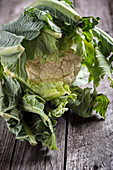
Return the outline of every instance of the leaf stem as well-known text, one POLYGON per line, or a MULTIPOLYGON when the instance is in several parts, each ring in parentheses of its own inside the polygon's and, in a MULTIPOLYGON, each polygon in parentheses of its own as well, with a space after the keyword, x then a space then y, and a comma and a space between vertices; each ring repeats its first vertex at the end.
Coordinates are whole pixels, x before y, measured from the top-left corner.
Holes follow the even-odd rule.
POLYGON ((62 33, 58 33, 46 28, 44 29, 43 30, 43 31, 55 37, 56 38, 61 38, 62 37, 62 33))
POLYGON ((97 27, 94 27, 105 36, 113 43, 113 38, 111 36, 101 29, 97 27))
POLYGON ((24 120, 22 120, 23 126, 26 132, 29 137, 30 141, 29 141, 32 146, 36 146, 37 145, 37 141, 36 141, 35 137, 30 129, 24 120))
POLYGON ((24 49, 21 44, 18 45, 10 47, 6 47, 0 48, 0 53, 1 57, 3 55, 9 55, 17 53, 23 53, 21 52, 25 50, 24 49))
POLYGON ((60 1, 48 0, 39 0, 35 2, 30 5, 30 6, 35 8, 36 7, 41 6, 45 6, 53 8, 57 10, 58 10, 63 13, 68 17, 72 19, 74 21, 78 21, 81 17, 74 9, 67 6, 61 2, 60 1))

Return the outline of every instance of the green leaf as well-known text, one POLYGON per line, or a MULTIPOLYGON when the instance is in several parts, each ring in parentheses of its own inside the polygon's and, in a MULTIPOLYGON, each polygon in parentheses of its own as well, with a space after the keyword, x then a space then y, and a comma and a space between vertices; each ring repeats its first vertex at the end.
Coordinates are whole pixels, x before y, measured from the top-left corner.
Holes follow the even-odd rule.
POLYGON ((28 16, 24 16, 22 13, 18 20, 11 22, 7 24, 4 24, 2 27, 2 31, 6 31, 14 34, 18 36, 23 36, 25 39, 30 40, 34 39, 35 38, 40 34, 40 30, 43 28, 44 24, 43 22, 39 21, 33 22, 33 18, 32 18, 28 16))
POLYGON ((61 96, 66 94, 70 94, 69 87, 68 85, 64 86, 66 85, 63 85, 63 82, 47 83, 42 82, 38 85, 36 85, 32 83, 31 85, 29 82, 29 87, 36 93, 40 95, 41 97, 47 101, 48 101, 61 96))
POLYGON ((111 64, 109 64, 109 62, 101 52, 99 48, 98 47, 94 47, 92 43, 91 42, 87 42, 85 39, 84 44, 85 42, 86 55, 82 61, 82 64, 87 67, 88 70, 90 74, 89 77, 89 82, 93 80, 94 82, 94 86, 96 87, 98 86, 100 81, 103 77, 105 74, 109 76, 110 78, 111 76, 111 64))
POLYGON ((0 82, 0 112, 4 113, 8 113, 6 112, 15 108, 20 98, 21 93, 21 89, 20 85, 16 79, 13 79, 9 76, 4 75, 2 80, 0 82))
POLYGON ((4 31, 0 34, 2 35, 0 42, 1 47, 0 49, 0 53, 1 63, 4 68, 4 71, 9 72, 10 75, 11 73, 12 72, 18 76, 19 77, 23 78, 25 81, 27 78, 27 73, 25 69, 26 57, 26 53, 25 55, 24 49, 20 43, 22 42, 24 37, 20 36, 17 36, 11 33, 5 32, 4 31))
POLYGON ((92 69, 91 68, 95 62, 95 49, 91 42, 89 42, 85 40, 84 40, 86 52, 86 56, 84 58, 83 64, 85 64, 86 65, 88 69, 92 69))
POLYGON ((20 112, 15 108, 13 109, 9 112, 7 113, 3 113, 5 114, 0 116, 2 116, 2 118, 3 116, 6 121, 8 127, 10 131, 16 135, 17 137, 18 135, 22 129, 21 119, 20 116, 20 112), (6 116, 7 114, 7 118, 6 116))
MULTIPOLYGON (((50 147, 50 149, 57 149, 55 139, 55 134, 53 133, 51 133, 50 129, 46 126, 45 125, 39 115, 32 113, 32 114, 27 112, 27 113, 24 114, 24 120, 27 122, 27 126, 29 126, 29 128, 32 132, 36 138, 36 140, 42 143, 42 144, 48 146, 46 147, 50 147)), ((26 136, 23 136, 23 140, 24 138, 26 136)))
POLYGON ((50 129, 53 134, 53 129, 52 124, 50 120, 46 114, 44 112, 44 104, 40 102, 40 96, 38 100, 38 96, 34 95, 31 95, 27 94, 23 97, 22 106, 21 104, 22 109, 28 112, 29 112, 33 113, 32 112, 37 114, 40 115, 43 121, 46 126, 49 126, 50 129))
POLYGON ((73 112, 82 117, 87 117, 91 116, 92 112, 92 97, 90 92, 91 90, 91 88, 87 88, 81 89, 77 87, 72 86, 71 90, 77 95, 77 100, 70 100, 67 106, 71 109, 72 109, 73 112))
POLYGON ((55 133, 53 133, 49 136, 48 137, 43 143, 43 145, 49 146, 51 150, 58 149, 56 146, 55 135, 55 133))
POLYGON ((22 128, 21 123, 21 118, 20 111, 15 107, 17 107, 19 102, 20 102, 21 94, 21 89, 20 85, 16 79, 12 79, 11 77, 4 74, 1 81, 0 82, 0 116, 1 116, 6 120, 7 124, 8 127, 11 132, 17 135, 18 135, 22 128))
POLYGON ((72 109, 73 112, 80 116, 86 118, 84 117, 88 117, 92 116, 93 109, 94 111, 95 109, 96 113, 98 113, 104 118, 105 118, 105 114, 109 103, 108 97, 103 94, 99 94, 94 91, 95 92, 91 93, 91 88, 86 88, 82 89, 76 86, 71 86, 71 91, 77 95, 77 100, 73 101, 75 100, 70 100, 67 106, 71 109, 72 109))
POLYGON ((57 41, 55 37, 48 34, 49 33, 43 32, 37 37, 37 38, 31 41, 28 41, 24 40, 22 44, 25 49, 26 55, 28 60, 31 60, 37 58, 39 55, 41 58, 41 60, 42 62, 47 60, 47 57, 48 59, 50 55, 51 57, 54 53, 56 57, 58 53, 58 50, 56 44, 57 41))
POLYGON ((99 21, 100 18, 99 17, 95 18, 92 16, 88 17, 82 17, 77 23, 77 25, 81 27, 83 31, 87 31, 93 28, 95 28, 93 27, 99 23, 99 21))
POLYGON ((73 49, 76 54, 77 55, 81 56, 83 56, 81 57, 86 56, 86 52, 84 40, 85 39, 84 35, 81 35, 77 34, 77 35, 73 37, 73 41, 71 46, 70 49, 71 47, 72 51, 73 49))
MULTIPOLYGON (((25 81, 27 78, 27 74, 25 68, 26 56, 25 52, 20 52, 10 55, 2 55, 1 58, 1 63, 5 69, 6 72, 9 72, 10 75, 11 73, 12 72, 18 76, 19 77, 24 79, 25 81)), ((5 48, 4 49, 5 51, 5 48)))
POLYGON ((48 0, 44 1, 46 0, 39 0, 35 2, 30 5, 31 7, 40 9, 40 10, 44 11, 48 10, 52 16, 61 20, 65 22, 72 23, 73 21, 77 21, 81 18, 79 14, 72 8, 68 5, 67 6, 67 2, 66 4, 61 1, 48 0))
POLYGON ((77 86, 82 86, 88 84, 88 70, 86 68, 86 66, 85 68, 82 64, 82 66, 77 76, 76 75, 76 80, 74 81, 72 85, 77 86))
POLYGON ((66 108, 64 103, 61 103, 56 109, 52 110, 51 111, 52 116, 57 117, 55 118, 61 117, 64 113, 64 112, 68 110, 68 108, 66 108))
POLYGON ((98 96, 97 94, 96 100, 97 104, 96 108, 95 106, 93 110, 97 111, 95 112, 98 113, 103 117, 105 118, 105 115, 109 102, 108 98, 104 95, 103 94, 99 94, 98 96))
POLYGON ((110 78, 111 76, 111 70, 109 62, 107 60, 99 50, 100 49, 96 49, 96 55, 94 65, 92 65, 92 67, 90 69, 90 74, 91 72, 90 76, 90 80, 94 80, 94 85, 97 87, 98 86, 100 81, 103 77, 105 74, 109 76, 110 78))
MULTIPOLYGON (((15 46, 19 44, 23 41, 24 37, 22 36, 16 36, 16 35, 5 31, 1 31, 0 34, 1 32, 0 46, 0 55, 3 55, 1 53, 1 49, 2 51, 4 47, 11 47, 15 46)), ((9 52, 8 53, 9 55, 9 52)))
POLYGON ((98 27, 94 27, 96 28, 92 29, 92 32, 95 38, 97 38, 99 42, 98 41, 98 46, 102 54, 107 58, 110 54, 112 51, 113 53, 113 38, 110 36, 105 32, 99 28, 98 27))
POLYGON ((110 77, 111 77, 111 73, 110 66, 109 62, 107 60, 97 48, 96 51, 96 57, 99 63, 99 67, 101 70, 101 74, 105 74, 109 76, 110 77))
POLYGON ((65 3, 65 5, 67 5, 73 8, 74 10, 73 2, 72 2, 69 0, 57 0, 60 1, 63 3, 65 3))
POLYGON ((56 25, 52 20, 52 18, 50 14, 49 15, 49 11, 42 11, 36 8, 28 7, 27 6, 24 10, 24 14, 30 16, 32 16, 35 20, 38 19, 39 20, 47 23, 53 31, 58 32, 62 33, 61 32, 61 28, 56 25))
POLYGON ((24 120, 22 121, 23 125, 23 126, 29 138, 29 141, 32 146, 35 146, 37 143, 35 136, 32 132, 31 130, 24 120))

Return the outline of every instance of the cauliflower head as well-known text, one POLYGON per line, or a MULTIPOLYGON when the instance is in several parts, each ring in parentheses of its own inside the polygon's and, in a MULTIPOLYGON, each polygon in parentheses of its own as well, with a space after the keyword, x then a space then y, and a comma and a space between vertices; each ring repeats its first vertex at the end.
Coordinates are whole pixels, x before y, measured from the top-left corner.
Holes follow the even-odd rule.
POLYGON ((50 60, 45 63, 46 64, 41 64, 40 59, 40 57, 35 58, 37 59, 31 60, 27 60, 26 65, 26 69, 28 76, 28 80, 31 82, 35 82, 33 83, 39 84, 40 82, 51 83, 57 82, 60 81, 64 82, 64 84, 66 84, 71 85, 75 79, 81 67, 81 57, 71 52, 73 51, 69 50, 65 52, 65 56, 56 60, 50 60))

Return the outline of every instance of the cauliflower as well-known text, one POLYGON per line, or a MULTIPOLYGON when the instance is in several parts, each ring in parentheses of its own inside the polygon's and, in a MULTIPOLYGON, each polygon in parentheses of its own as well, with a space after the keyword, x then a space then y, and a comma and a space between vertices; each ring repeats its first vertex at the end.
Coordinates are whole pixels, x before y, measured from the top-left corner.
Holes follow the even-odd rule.
POLYGON ((65 57, 63 57, 57 60, 51 60, 45 63, 46 64, 41 64, 40 61, 40 57, 35 58, 37 59, 31 60, 27 60, 26 65, 26 69, 28 76, 28 80, 32 82, 37 83, 37 84, 41 82, 51 83, 55 82, 62 81, 65 83, 63 84, 68 84, 70 85, 75 80, 76 76, 78 73, 81 67, 81 60, 80 56, 76 55, 70 50, 65 53, 65 57))
POLYGON ((72 3, 68 0, 39 0, 24 9, 24 14, 21 14, 17 20, 9 23, 2 26, 0 44, 0 114, 6 121, 10 131, 16 134, 16 138, 22 140, 28 140, 33 146, 40 142, 51 149, 57 149, 55 139, 55 126, 59 117, 70 108, 75 113, 82 117, 91 117, 93 109, 104 118, 109 102, 108 98, 103 94, 98 94, 96 90, 101 79, 107 74, 111 83, 111 87, 113 87, 113 81, 110 73, 113 71, 112 63, 113 59, 112 55, 113 49, 113 39, 102 30, 94 26, 98 24, 98 18, 90 17, 81 17, 73 8, 72 3), (86 67, 89 73, 88 81, 93 83, 92 91, 89 87, 82 89, 80 86, 80 80, 82 85, 86 83, 84 75, 86 73, 82 69, 81 65, 86 67))

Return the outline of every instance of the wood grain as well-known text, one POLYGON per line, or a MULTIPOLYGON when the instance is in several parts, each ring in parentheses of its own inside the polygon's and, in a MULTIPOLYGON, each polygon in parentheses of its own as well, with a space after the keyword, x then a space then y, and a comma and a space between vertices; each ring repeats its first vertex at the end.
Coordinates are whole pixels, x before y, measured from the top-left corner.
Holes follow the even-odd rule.
POLYGON ((57 147, 62 150, 57 150, 51 151, 47 149, 47 148, 43 146, 43 148, 41 145, 37 145, 36 147, 31 146, 26 142, 22 143, 24 142, 17 141, 15 149, 14 158, 13 156, 12 166, 11 170, 63 170, 64 162, 64 158, 65 140, 65 130, 66 122, 64 118, 60 118, 56 127, 56 139, 57 147))
POLYGON ((10 170, 10 165, 11 167, 10 163, 12 159, 12 155, 15 143, 15 139, 14 135, 10 132, 9 131, 7 127, 6 128, 6 123, 3 119, 3 118, 0 117, 0 170, 10 170))
MULTIPOLYGON (((113 93, 113 89, 109 87, 110 85, 107 79, 106 77, 101 83, 98 89, 99 93, 105 93, 111 102, 108 109, 106 117, 106 120, 104 121, 100 118, 95 116, 91 118, 86 119, 82 119, 79 117, 72 115, 68 117, 69 124, 68 126, 67 147, 67 156, 66 169, 69 170, 101 170, 112 170, 113 168, 113 104, 113 98, 112 100, 113 93)), ((112 25, 109 7, 109 2, 105 0, 97 0, 93 1, 87 0, 88 1, 80 0, 79 1, 75 2, 76 8, 79 13, 83 16, 90 16, 90 15, 94 16, 98 16, 101 18, 99 26, 101 28, 112 35, 112 25)))
MULTIPOLYGON (((61 150, 50 151, 45 147, 43 147, 39 144, 35 147, 30 146, 30 144, 26 142, 15 141, 15 137, 12 133, 8 131, 5 121, 0 117, 0 170, 98 170, 113 170, 113 104, 112 106, 113 100, 112 98, 113 94, 113 90, 109 88, 109 83, 106 78, 105 78, 98 89, 98 91, 106 94, 111 102, 108 109, 106 119, 104 122, 101 118, 94 116, 93 118, 83 119, 77 116, 72 114, 68 114, 68 125, 66 119, 66 114, 64 117, 60 118, 56 127, 56 139, 57 145, 61 150)), ((107 32, 111 35, 113 35, 113 4, 112 0, 93 0, 95 1, 87 0, 76 0, 74 2, 76 9, 81 16, 86 16, 91 15, 96 17, 98 16, 101 18, 99 26, 101 28, 107 32)), ((36 0, 9 0, 0 0, 0 28, 2 23, 6 23, 13 19, 16 19, 19 15, 22 10, 23 12, 23 7, 29 4, 36 0)))
POLYGON ((64 161, 65 153, 65 139, 66 133, 65 135, 66 131, 66 113, 65 116, 62 117, 58 119, 58 123, 56 127, 56 139, 57 147, 61 150, 55 150, 51 151, 49 150, 47 155, 46 158, 46 170, 63 170, 64 168, 65 159, 64 161))

